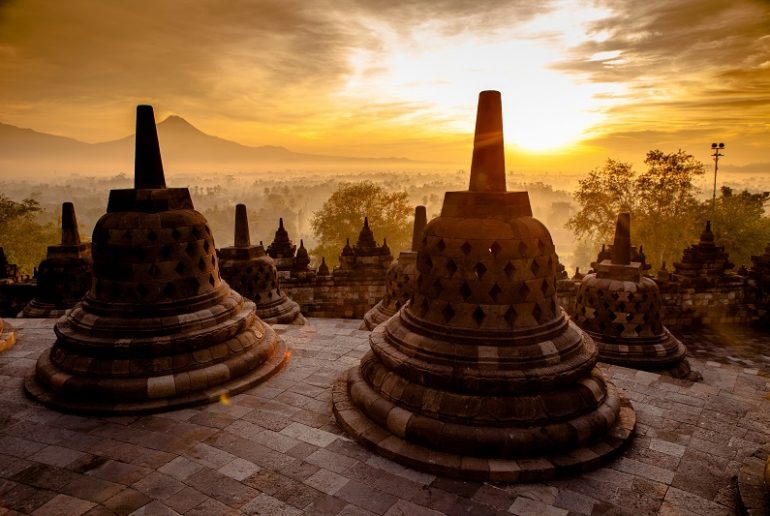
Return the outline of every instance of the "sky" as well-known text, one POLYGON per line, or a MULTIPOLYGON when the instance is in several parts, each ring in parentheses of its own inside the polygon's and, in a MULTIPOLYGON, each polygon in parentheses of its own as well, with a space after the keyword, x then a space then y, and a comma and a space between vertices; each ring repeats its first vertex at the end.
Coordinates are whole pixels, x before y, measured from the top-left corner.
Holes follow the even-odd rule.
POLYGON ((726 143, 720 169, 770 174, 770 3, 766 0, 426 0, 422 1, 374 0, 66 0, 0 0, 0 122, 91 142, 111 140, 132 134, 135 104, 153 103, 158 119, 177 113, 205 132, 248 145, 281 145, 298 152, 361 157, 400 157, 440 163, 447 167, 468 166, 478 91, 492 88, 502 92, 508 168, 526 173, 587 171, 612 158, 641 164, 648 149, 685 150, 708 164, 711 142, 726 143))

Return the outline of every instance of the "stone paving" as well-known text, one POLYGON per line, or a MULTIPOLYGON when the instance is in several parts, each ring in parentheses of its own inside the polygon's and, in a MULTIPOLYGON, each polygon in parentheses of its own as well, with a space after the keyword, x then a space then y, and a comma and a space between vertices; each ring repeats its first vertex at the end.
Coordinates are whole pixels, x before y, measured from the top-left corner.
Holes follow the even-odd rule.
POLYGON ((690 354, 696 357, 727 364, 733 364, 748 368, 756 368, 770 376, 770 331, 761 331, 745 325, 731 325, 725 326, 705 327, 685 333, 678 331, 674 332, 686 346, 690 354))
POLYGON ((696 355, 690 362, 705 378, 700 384, 614 366, 602 367, 634 403, 638 420, 637 433, 623 457, 596 471, 577 477, 529 485, 464 482, 414 471, 372 454, 341 434, 330 412, 331 385, 343 370, 355 364, 368 349, 368 332, 358 330, 361 320, 310 319, 307 326, 275 326, 293 352, 286 369, 263 384, 219 404, 140 417, 87 418, 51 411, 23 396, 21 378, 31 371, 40 352, 53 343, 52 320, 14 320, 19 342, 0 356, 0 514, 72 515, 133 514, 210 515, 221 514, 320 515, 543 514, 736 514, 738 505, 737 476, 743 462, 752 458, 765 460, 770 439, 770 377, 764 369, 725 364, 696 355))

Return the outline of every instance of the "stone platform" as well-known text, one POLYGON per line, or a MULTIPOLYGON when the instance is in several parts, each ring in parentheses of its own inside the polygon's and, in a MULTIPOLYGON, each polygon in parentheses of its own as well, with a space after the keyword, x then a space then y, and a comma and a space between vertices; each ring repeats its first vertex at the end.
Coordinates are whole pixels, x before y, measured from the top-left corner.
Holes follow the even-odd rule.
MULTIPOLYGON (((41 352, 53 343, 53 320, 14 320, 19 342, 0 357, 0 514, 145 514, 216 515, 220 514, 327 515, 546 514, 629 514, 725 515, 738 513, 738 477, 743 464, 766 460, 770 438, 770 375, 765 367, 741 367, 723 349, 735 332, 713 332, 689 359, 705 378, 699 384, 615 366, 599 366, 633 403, 637 414, 636 435, 621 458, 598 470, 571 478, 531 484, 464 482, 414 471, 369 452, 346 437, 333 420, 330 403, 333 382, 369 351, 368 332, 357 330, 361 320, 309 319, 307 326, 275 326, 293 353, 285 370, 259 386, 217 404, 140 417, 80 417, 53 411, 26 398, 20 385, 41 352)), ((759 341, 770 338, 743 328, 740 333, 759 341)), ((740 348, 750 361, 750 348, 740 348)))

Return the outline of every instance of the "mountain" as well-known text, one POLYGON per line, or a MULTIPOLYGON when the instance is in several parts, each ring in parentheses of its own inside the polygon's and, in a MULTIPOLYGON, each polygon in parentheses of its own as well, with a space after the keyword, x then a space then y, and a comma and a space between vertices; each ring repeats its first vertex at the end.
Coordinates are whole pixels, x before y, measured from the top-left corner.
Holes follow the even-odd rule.
MULTIPOLYGON (((173 172, 251 172, 277 167, 325 168, 348 167, 365 167, 405 165, 413 162, 405 158, 358 158, 297 153, 280 146, 266 146, 252 147, 204 133, 180 116, 170 116, 157 125, 165 170, 173 172)), ((31 173, 49 175, 75 172, 113 174, 133 168, 134 135, 116 140, 91 144, 65 137, 57 136, 0 123, 0 176, 6 177, 31 173)))

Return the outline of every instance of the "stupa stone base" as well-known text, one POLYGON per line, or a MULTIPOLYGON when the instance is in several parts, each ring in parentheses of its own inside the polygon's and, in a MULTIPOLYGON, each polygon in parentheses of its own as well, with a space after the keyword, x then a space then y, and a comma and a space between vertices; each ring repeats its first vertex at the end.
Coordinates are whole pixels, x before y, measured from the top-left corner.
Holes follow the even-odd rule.
POLYGON ((653 338, 638 338, 625 342, 621 339, 611 340, 589 331, 588 332, 597 344, 601 361, 607 363, 665 374, 675 378, 697 381, 702 380, 702 375, 691 368, 686 356, 686 347, 664 327, 664 334, 653 338))
POLYGON ((395 303, 390 300, 384 299, 380 301, 364 315, 362 325, 358 328, 361 330, 367 330, 371 331, 380 324, 386 321, 397 312, 395 305, 395 303))
MULTIPOLYGON (((92 350, 86 355, 77 355, 71 350, 63 351, 55 346, 41 354, 34 373, 27 376, 24 383, 26 394, 40 402, 57 409, 76 413, 124 415, 154 412, 219 401, 250 388, 264 381, 282 368, 289 356, 286 345, 269 326, 256 319, 252 312, 244 314, 235 334, 232 327, 207 327, 204 331, 194 332, 183 345, 176 338, 173 347, 181 351, 166 350, 168 354, 154 354, 152 358, 101 358, 92 350), (167 374, 135 374, 143 369, 171 368, 173 364, 194 364, 180 371, 167 374), (210 347, 195 347, 195 342, 201 343, 231 333, 230 338, 210 347), (66 371, 57 363, 64 354, 63 363, 74 371, 66 371), (99 373, 114 372, 112 377, 91 375, 87 372, 99 373)), ((134 339, 131 345, 134 349, 144 347, 148 349, 170 347, 170 339, 161 337, 146 339, 134 339)), ((99 341, 85 342, 80 336, 80 346, 99 348, 99 341)))
MULTIPOLYGON (((332 399, 333 411, 338 423, 357 442, 383 456, 409 467, 434 474, 470 480, 514 482, 536 482, 563 476, 568 476, 593 469, 612 459, 622 452, 634 432, 636 417, 628 399, 608 383, 608 394, 619 406, 619 415, 611 422, 610 411, 604 412, 610 430, 599 440, 563 452, 522 458, 478 457, 438 451, 404 439, 412 418, 426 419, 425 423, 439 429, 446 428, 444 435, 438 434, 435 439, 451 439, 456 435, 445 423, 420 416, 399 407, 381 397, 369 387, 354 367, 337 380, 333 388, 332 399), (354 396, 361 398, 380 416, 381 422, 376 422, 361 411, 353 400, 354 396)), ((571 435, 580 431, 566 422, 542 427, 541 431, 555 434, 571 435)), ((474 435, 482 435, 486 428, 461 425, 452 425, 474 435)))
POLYGON ((43 303, 34 299, 28 303, 17 317, 24 318, 59 318, 66 314, 67 310, 71 309, 71 307, 61 307, 53 304, 43 303))
POLYGON ((260 306, 257 310, 257 315, 265 322, 269 324, 287 324, 304 325, 307 321, 301 313, 299 305, 284 295, 284 298, 280 301, 274 307, 267 305, 260 306))

